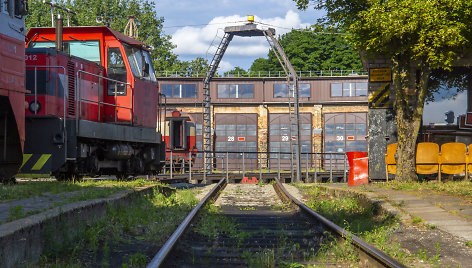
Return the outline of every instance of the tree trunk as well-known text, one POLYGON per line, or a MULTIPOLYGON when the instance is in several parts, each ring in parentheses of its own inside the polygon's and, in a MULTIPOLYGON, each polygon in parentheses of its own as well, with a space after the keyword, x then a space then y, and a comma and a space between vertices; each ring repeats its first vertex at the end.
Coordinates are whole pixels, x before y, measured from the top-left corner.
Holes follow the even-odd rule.
POLYGON ((398 144, 397 150, 395 156, 397 165, 396 180, 401 181, 416 181, 418 178, 416 172, 416 144, 422 118, 427 87, 430 73, 430 69, 426 66, 421 65, 411 68, 409 61, 397 61, 393 60, 393 84, 395 91, 395 100, 394 107, 396 111, 397 122, 398 144))
POLYGON ((416 144, 419 127, 421 122, 421 118, 418 119, 408 118, 409 116, 404 116, 402 109, 397 109, 397 122, 398 144, 397 150, 395 155, 397 163, 396 180, 401 181, 406 181, 417 180, 416 169, 416 144))

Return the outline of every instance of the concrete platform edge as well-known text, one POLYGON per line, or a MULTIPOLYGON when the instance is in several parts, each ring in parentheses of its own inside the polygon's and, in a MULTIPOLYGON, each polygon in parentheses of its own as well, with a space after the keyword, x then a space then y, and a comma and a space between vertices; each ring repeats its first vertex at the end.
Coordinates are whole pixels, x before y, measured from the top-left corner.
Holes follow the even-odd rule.
POLYGON ((77 226, 80 224, 89 224, 105 216, 109 207, 114 208, 123 205, 130 204, 136 198, 152 193, 157 186, 151 186, 130 190, 125 190, 105 198, 89 200, 68 204, 17 220, 0 225, 0 267, 4 267, 8 268, 37 262, 43 251, 44 243, 44 233, 46 228, 54 228, 59 231, 54 234, 54 239, 61 240, 60 233, 60 228, 64 226, 77 226))

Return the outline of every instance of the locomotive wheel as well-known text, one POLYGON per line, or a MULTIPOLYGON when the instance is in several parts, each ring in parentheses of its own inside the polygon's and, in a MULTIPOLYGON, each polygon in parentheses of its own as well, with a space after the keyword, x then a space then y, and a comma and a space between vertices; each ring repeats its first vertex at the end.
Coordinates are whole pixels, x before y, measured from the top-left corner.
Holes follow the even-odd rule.
POLYGON ((56 174, 53 174, 53 176, 57 179, 55 180, 62 181, 82 181, 83 178, 84 177, 79 175, 70 173, 60 173, 56 174))
POLYGON ((0 183, 7 184, 16 184, 17 182, 15 177, 7 178, 3 178, 1 175, 0 178, 0 183))
POLYGON ((129 175, 125 173, 120 173, 116 175, 116 180, 119 181, 127 181, 129 177, 129 175))

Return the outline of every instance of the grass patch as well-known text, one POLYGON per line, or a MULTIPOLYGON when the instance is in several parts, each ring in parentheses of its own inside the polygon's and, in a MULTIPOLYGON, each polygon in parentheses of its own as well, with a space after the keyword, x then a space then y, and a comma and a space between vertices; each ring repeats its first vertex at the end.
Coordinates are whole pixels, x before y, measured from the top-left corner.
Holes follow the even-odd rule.
POLYGON ((472 241, 468 241, 464 244, 468 247, 472 247, 472 241))
POLYGON ((416 216, 414 216, 412 220, 413 225, 414 224, 418 224, 417 225, 422 223, 422 219, 420 217, 416 216))
POLYGON ((248 267, 253 268, 274 268, 275 266, 275 255, 274 250, 269 249, 265 249, 264 251, 258 252, 253 253, 248 251, 244 251, 242 256, 248 263, 248 267))
POLYGON ((76 196, 70 199, 71 202, 104 197, 125 189, 129 189, 137 187, 156 184, 156 182, 150 182, 142 179, 131 181, 94 180, 88 180, 77 182, 45 181, 31 181, 7 185, 0 185, 0 201, 8 201, 34 197, 48 194, 52 195, 69 192, 82 191, 76 196))
MULTIPOLYGON (((335 198, 327 194, 318 186, 310 186, 304 187, 310 199, 307 205, 311 208, 345 229, 358 236, 366 242, 373 244, 381 250, 393 257, 406 264, 412 261, 422 260, 433 264, 437 264, 439 259, 439 244, 437 244, 437 252, 433 257, 429 258, 424 257, 425 252, 421 252, 417 254, 411 254, 403 250, 400 243, 391 242, 390 235, 396 231, 400 226, 399 220, 393 217, 385 215, 376 215, 376 207, 361 207, 355 198, 335 198)), ((347 237, 345 243, 340 243, 333 237, 322 244, 321 249, 316 256, 321 260, 335 260, 339 263, 352 263, 360 260, 353 245, 349 242, 351 238, 347 237)), ((422 222, 419 217, 416 221, 422 222)))
POLYGON ((205 236, 209 238, 214 238, 218 235, 226 235, 232 238, 239 238, 244 239, 247 235, 244 233, 242 233, 236 228, 240 225, 234 220, 222 215, 220 208, 212 204, 208 204, 204 209, 199 217, 198 223, 193 230, 198 234, 205 236))
POLYGON ((472 201, 472 184, 468 181, 454 181, 440 182, 436 181, 412 182, 406 182, 390 181, 383 183, 376 183, 375 186, 379 187, 408 192, 418 192, 422 190, 429 190, 437 192, 451 195, 456 196, 465 197, 471 201, 472 201))
POLYGON ((17 219, 22 218, 26 215, 25 214, 21 205, 16 206, 9 209, 8 221, 12 221, 17 219))
POLYGON ((152 256, 143 255, 141 248, 133 245, 140 245, 155 246, 163 243, 174 231, 177 223, 181 222, 187 214, 198 202, 191 190, 179 190, 166 197, 156 190, 152 195, 139 198, 131 205, 114 208, 109 207, 106 217, 92 224, 76 223, 69 225, 63 222, 46 228, 43 239, 45 243, 45 250, 38 267, 54 267, 58 262, 63 266, 88 267, 89 265, 98 263, 105 267, 111 267, 111 261, 120 258, 122 267, 143 267, 142 264, 148 262, 152 256), (124 247, 127 254, 122 253, 124 247))

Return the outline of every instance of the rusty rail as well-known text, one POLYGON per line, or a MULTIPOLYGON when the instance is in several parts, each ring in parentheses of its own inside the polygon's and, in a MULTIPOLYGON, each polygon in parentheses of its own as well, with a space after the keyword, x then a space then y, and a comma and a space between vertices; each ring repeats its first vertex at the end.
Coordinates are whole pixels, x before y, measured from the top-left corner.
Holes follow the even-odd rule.
POLYGON ((225 187, 227 183, 226 178, 222 178, 219 182, 196 206, 188 215, 162 247, 147 266, 147 268, 153 268, 160 267, 163 263, 165 259, 172 250, 179 239, 185 231, 201 209, 211 200, 215 199, 219 194, 225 187))
POLYGON ((344 238, 349 237, 353 244, 370 259, 379 264, 385 267, 407 267, 375 247, 364 241, 355 235, 338 226, 332 222, 316 212, 311 209, 288 193, 279 180, 276 179, 277 184, 274 184, 274 188, 280 197, 295 204, 303 211, 315 218, 327 227, 333 232, 344 238))

